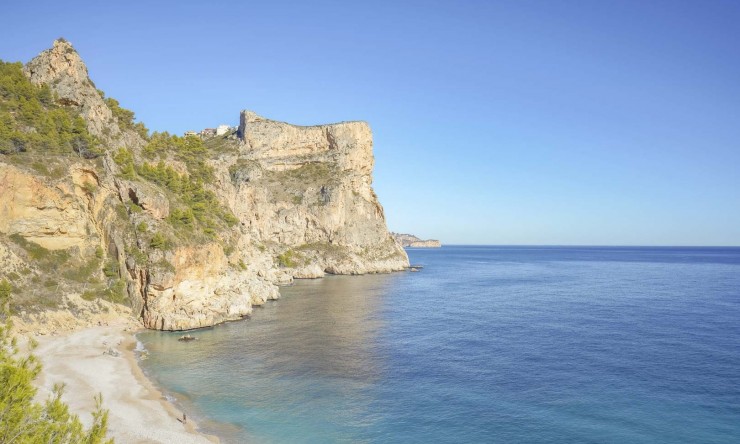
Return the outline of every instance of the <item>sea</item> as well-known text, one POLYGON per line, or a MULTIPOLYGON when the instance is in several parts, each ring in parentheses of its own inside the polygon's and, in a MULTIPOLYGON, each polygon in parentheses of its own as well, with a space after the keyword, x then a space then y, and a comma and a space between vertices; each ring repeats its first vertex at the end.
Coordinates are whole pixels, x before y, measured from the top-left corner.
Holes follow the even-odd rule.
POLYGON ((180 333, 150 331, 139 334, 141 365, 148 376, 207 433, 215 434, 225 443, 740 443, 740 248, 446 246, 440 249, 408 249, 411 263, 423 266, 419 271, 367 276, 330 276, 316 280, 301 280, 281 289, 281 299, 266 304, 244 320, 192 332, 197 341, 179 342, 180 333))

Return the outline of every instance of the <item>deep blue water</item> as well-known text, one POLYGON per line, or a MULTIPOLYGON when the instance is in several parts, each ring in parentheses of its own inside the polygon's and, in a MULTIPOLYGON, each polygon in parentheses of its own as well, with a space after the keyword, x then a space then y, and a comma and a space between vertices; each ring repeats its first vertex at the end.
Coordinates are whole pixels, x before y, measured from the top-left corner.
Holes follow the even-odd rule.
POLYGON ((411 263, 425 265, 421 272, 302 281, 282 289, 282 299, 255 311, 250 319, 192 333, 200 339, 190 343, 177 342, 177 333, 147 332, 138 336, 150 353, 142 366, 205 430, 219 434, 224 442, 344 442, 659 443, 740 443, 740 248, 495 247, 445 247, 441 249, 409 249, 411 263))

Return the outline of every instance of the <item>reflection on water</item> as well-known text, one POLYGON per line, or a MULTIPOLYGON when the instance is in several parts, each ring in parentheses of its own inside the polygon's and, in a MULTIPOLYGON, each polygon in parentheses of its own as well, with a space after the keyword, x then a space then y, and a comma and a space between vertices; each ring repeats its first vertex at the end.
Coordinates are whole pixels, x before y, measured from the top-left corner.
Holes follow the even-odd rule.
MULTIPOLYGON (((177 340, 181 333, 161 332, 145 332, 139 336, 150 353, 143 366, 164 386, 174 393, 183 409, 191 411, 190 416, 197 418, 200 411, 218 411, 220 420, 246 425, 277 421, 289 416, 293 421, 284 428, 300 433, 301 428, 309 430, 319 427, 318 434, 340 439, 350 439, 341 429, 328 426, 327 422, 339 419, 322 417, 329 411, 346 417, 342 420, 349 428, 364 426, 372 417, 369 407, 372 400, 367 391, 382 378, 387 368, 384 348, 377 341, 383 326, 383 307, 393 282, 405 278, 402 274, 345 277, 330 276, 323 279, 298 281, 294 286, 281 288, 282 299, 256 309, 250 319, 192 332, 198 340, 186 343, 177 340), (339 409, 326 403, 335 403, 337 399, 352 399, 339 409), (301 412, 310 405, 310 412, 301 412), (264 375, 270 375, 266 385, 264 375)), ((272 438, 255 436, 248 431, 205 422, 201 415, 201 424, 229 440, 259 440, 272 438)))

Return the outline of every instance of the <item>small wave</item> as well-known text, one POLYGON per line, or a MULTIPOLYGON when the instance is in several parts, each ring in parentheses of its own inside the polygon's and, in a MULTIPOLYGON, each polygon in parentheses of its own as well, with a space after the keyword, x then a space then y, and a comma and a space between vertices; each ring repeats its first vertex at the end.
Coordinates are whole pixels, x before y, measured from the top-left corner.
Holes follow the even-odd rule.
POLYGON ((134 352, 140 353, 144 353, 148 352, 143 343, 137 339, 136 341, 136 345, 134 349, 134 352))

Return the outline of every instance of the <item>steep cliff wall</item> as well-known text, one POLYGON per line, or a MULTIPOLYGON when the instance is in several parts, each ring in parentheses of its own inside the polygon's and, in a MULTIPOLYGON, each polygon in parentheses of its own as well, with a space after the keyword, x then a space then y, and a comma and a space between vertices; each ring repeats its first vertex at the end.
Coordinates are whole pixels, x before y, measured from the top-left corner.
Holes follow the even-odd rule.
POLYGON ((278 257, 278 263, 294 277, 321 277, 324 273, 345 274, 362 274, 401 270, 408 266, 408 259, 404 251, 394 243, 386 227, 383 210, 371 186, 373 162, 371 130, 365 122, 346 122, 329 125, 302 127, 265 119, 250 111, 243 111, 240 118, 238 155, 221 163, 219 168, 222 187, 229 190, 225 199, 231 202, 234 213, 242 222, 243 229, 252 242, 266 247, 278 257))
MULTIPOLYGON (((352 122, 306 127, 268 120, 248 111, 242 112, 238 135, 227 135, 204 144, 199 140, 156 134, 150 136, 121 121, 88 77, 87 68, 69 42, 60 41, 27 64, 23 72, 35 85, 48 85, 57 100, 43 109, 67 109, 79 114, 102 148, 81 158, 80 152, 56 150, 40 162, 43 152, 26 153, 20 150, 0 156, 0 252, 10 265, 0 275, 9 278, 17 288, 29 290, 15 302, 18 309, 31 312, 63 304, 67 294, 80 294, 86 299, 102 297, 114 302, 126 302, 147 328, 177 330, 208 326, 249 315, 253 306, 278 297, 277 285, 299 278, 316 278, 328 273, 355 274, 401 271, 408 266, 408 257, 387 231, 382 207, 372 189, 372 134, 366 122, 352 122)), ((18 131, 36 131, 19 125, 18 131)))

